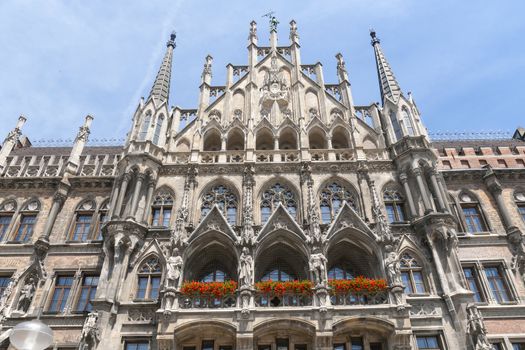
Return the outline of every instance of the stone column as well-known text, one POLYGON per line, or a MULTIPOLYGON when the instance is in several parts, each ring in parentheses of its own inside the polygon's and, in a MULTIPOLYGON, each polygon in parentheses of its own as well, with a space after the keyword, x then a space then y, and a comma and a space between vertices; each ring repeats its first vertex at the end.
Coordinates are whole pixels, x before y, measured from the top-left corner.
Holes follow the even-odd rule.
POLYGON ((502 194, 502 187, 494 172, 489 168, 483 178, 485 184, 493 196, 495 200, 500 214, 502 219, 503 224, 506 230, 514 226, 511 216, 506 207, 502 194))
POLYGON ((112 218, 114 214, 115 210, 115 206, 119 195, 120 180, 116 179, 114 184, 112 193, 110 201, 108 216, 110 218, 112 218))
POLYGON ((408 183, 408 177, 406 173, 402 173, 399 175, 399 179, 403 186, 409 207, 410 213, 411 218, 417 217, 417 212, 415 207, 411 189, 408 183))
POLYGON ((433 189, 436 195, 438 204, 438 209, 441 213, 442 212, 446 211, 446 207, 444 199, 442 195, 441 189, 439 185, 436 177, 437 175, 437 171, 434 167, 429 173, 429 175, 433 189))
POLYGON ((48 241, 58 214, 62 205, 66 199, 66 195, 62 193, 57 192, 54 196, 52 205, 47 218, 42 236, 44 240, 48 241))
POLYGON ((432 211, 432 206, 429 199, 428 195, 427 190, 423 181, 422 174, 422 172, 420 168, 414 168, 412 171, 416 178, 418 186, 418 188, 421 194, 423 201, 425 209, 425 213, 432 211))
POLYGON ((155 182, 152 178, 148 183, 148 188, 146 198, 146 206, 144 212, 142 221, 144 222, 148 222, 149 214, 150 216, 151 207, 151 203, 155 187, 155 182))
POLYGON ((125 194, 128 184, 131 179, 131 175, 129 173, 125 173, 122 178, 117 200, 116 205, 113 211, 113 217, 117 217, 116 218, 120 217, 122 211, 122 207, 125 194))
POLYGON ((278 137, 274 137, 274 150, 279 150, 279 139, 278 137))
POLYGON ((137 179, 135 185, 134 191, 131 203, 130 212, 129 216, 134 218, 136 217, 136 213, 138 202, 140 196, 140 192, 142 188, 142 184, 145 178, 145 174, 139 173, 137 175, 137 179))

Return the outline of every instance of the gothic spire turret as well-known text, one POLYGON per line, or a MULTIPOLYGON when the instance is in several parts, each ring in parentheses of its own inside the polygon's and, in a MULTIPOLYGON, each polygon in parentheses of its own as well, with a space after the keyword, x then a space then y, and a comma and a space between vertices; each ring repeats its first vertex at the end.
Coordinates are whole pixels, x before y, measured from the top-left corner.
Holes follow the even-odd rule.
POLYGON ((371 43, 374 49, 375 56, 381 93, 382 102, 384 103, 385 98, 389 98, 396 104, 401 94, 401 89, 382 51, 380 44, 380 40, 377 38, 375 30, 371 29, 370 31, 370 35, 372 39, 371 43))
POLYGON ((171 78, 171 74, 173 51, 176 46, 175 40, 176 38, 176 32, 171 32, 170 39, 167 43, 167 50, 161 65, 150 93, 150 99, 153 98, 159 103, 167 102, 169 98, 170 82, 171 78))

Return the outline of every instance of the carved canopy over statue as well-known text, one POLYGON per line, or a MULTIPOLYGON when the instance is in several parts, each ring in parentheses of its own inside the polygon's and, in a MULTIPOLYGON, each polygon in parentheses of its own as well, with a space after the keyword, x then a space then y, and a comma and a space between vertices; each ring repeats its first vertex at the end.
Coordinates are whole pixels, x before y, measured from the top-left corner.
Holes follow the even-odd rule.
POLYGON ((261 103, 264 109, 271 110, 274 103, 275 102, 283 109, 288 106, 289 100, 289 90, 288 83, 285 78, 283 72, 279 70, 277 63, 277 58, 274 54, 271 58, 271 66, 264 79, 263 85, 261 89, 262 94, 261 99, 261 103))

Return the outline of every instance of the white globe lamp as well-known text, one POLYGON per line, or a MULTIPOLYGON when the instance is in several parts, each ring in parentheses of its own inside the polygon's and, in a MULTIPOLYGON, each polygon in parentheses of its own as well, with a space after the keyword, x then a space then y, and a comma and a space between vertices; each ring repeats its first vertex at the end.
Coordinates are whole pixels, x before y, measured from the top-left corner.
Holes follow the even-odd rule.
POLYGON ((53 340, 53 332, 51 328, 37 319, 29 321, 23 322, 15 326, 12 330, 12 332, 9 337, 11 343, 17 350, 44 350, 52 344, 53 340))

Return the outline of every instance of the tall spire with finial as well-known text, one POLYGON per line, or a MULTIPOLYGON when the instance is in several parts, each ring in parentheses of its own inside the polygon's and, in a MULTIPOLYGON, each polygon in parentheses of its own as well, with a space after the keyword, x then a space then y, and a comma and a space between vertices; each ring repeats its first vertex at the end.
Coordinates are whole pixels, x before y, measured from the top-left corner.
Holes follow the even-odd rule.
POLYGON ((384 104, 385 97, 390 99, 396 104, 401 94, 401 89, 382 51, 380 44, 380 40, 377 38, 375 30, 371 29, 370 32, 371 39, 372 37, 371 43, 374 49, 375 56, 378 73, 379 85, 380 83, 381 97, 384 104))
POLYGON ((150 97, 156 100, 159 104, 168 101, 169 95, 172 63, 173 51, 176 46, 175 40, 176 38, 176 32, 171 32, 170 39, 167 43, 167 50, 156 78, 150 93, 150 97))

